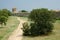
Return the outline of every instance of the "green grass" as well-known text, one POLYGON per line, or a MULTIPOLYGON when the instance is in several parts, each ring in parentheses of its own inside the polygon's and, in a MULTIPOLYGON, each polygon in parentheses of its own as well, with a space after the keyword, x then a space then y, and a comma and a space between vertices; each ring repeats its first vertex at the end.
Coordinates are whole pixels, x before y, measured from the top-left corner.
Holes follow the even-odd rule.
MULTIPOLYGON (((7 40, 9 36, 17 27, 19 23, 19 20, 18 22, 17 17, 10 16, 8 19, 7 24, 5 27, 3 24, 3 27, 0 27, 0 40, 7 40)), ((1 26, 1 25, 0 24, 0 26, 1 26)))
MULTIPOLYGON (((41 36, 33 37, 23 36, 23 40, 60 40, 60 20, 57 20, 54 24, 54 26, 53 33, 47 36, 41 36)), ((25 16, 24 18, 20 17, 25 20, 25 16)), ((27 21, 27 18, 26 19, 27 21)))
POLYGON ((28 20, 28 18, 26 17, 19 17, 21 18, 19 19, 28 20))

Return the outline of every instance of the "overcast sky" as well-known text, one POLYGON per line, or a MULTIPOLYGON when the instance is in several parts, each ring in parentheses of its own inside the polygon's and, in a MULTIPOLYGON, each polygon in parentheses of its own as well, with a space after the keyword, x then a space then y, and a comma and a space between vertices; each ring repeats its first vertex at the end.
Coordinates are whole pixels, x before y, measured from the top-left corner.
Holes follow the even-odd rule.
POLYGON ((60 10, 60 0, 0 0, 0 9, 6 8, 10 10, 14 7, 16 7, 18 11, 19 10, 26 10, 31 11, 32 9, 41 8, 46 8, 51 9, 60 10))

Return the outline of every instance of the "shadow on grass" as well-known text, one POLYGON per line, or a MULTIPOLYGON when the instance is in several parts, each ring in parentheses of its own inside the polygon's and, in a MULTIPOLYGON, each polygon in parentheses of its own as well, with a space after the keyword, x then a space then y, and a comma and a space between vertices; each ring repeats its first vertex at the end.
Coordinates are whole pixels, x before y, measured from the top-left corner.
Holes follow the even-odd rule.
POLYGON ((39 36, 43 37, 53 35, 55 35, 55 32, 50 32, 52 33, 47 34, 35 35, 28 35, 30 34, 25 35, 23 34, 24 37, 39 37, 39 36))
POLYGON ((0 29, 4 28, 6 27, 0 27, 0 29))

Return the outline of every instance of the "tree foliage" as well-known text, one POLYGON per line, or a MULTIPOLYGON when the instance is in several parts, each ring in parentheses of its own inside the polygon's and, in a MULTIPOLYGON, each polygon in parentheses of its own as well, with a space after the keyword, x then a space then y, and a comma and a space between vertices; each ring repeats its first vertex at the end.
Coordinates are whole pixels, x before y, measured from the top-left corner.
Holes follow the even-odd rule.
MULTIPOLYGON (((55 20, 54 12, 52 11, 47 10, 49 9, 42 8, 40 9, 36 9, 32 10, 30 16, 29 14, 29 19, 35 23, 31 23, 29 27, 30 27, 28 34, 36 36, 37 35, 45 35, 46 33, 46 35, 52 32, 53 28, 53 23, 55 20)), ((26 29, 25 31, 27 31, 26 29)))
POLYGON ((21 10, 21 12, 28 12, 25 10, 21 10))
POLYGON ((7 9, 2 9, 2 12, 8 14, 6 15, 11 16, 11 11, 10 11, 7 9))
POLYGON ((6 25, 6 23, 8 19, 8 18, 11 14, 11 12, 10 11, 6 9, 2 9, 1 11, 0 9, 0 22, 1 26, 2 24, 6 25))

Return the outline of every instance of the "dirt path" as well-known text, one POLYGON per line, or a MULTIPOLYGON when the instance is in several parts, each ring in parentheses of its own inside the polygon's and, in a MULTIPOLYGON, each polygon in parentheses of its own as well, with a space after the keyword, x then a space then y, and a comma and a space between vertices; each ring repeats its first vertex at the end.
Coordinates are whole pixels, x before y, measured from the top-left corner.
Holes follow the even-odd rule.
POLYGON ((22 26, 23 28, 22 23, 27 22, 22 19, 19 18, 19 17, 17 18, 20 22, 20 24, 19 24, 17 29, 9 36, 8 40, 22 40, 22 37, 23 31, 21 30, 22 26))

